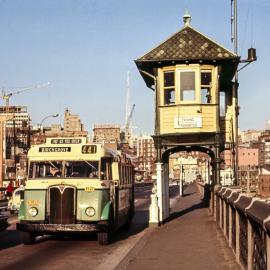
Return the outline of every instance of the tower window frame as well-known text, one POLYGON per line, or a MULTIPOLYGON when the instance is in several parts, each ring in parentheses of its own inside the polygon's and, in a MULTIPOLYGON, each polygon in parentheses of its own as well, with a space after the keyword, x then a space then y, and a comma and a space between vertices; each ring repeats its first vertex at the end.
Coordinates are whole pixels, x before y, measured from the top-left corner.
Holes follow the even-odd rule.
POLYGON ((204 104, 209 104, 213 103, 213 96, 212 81, 213 79, 212 70, 206 69, 201 69, 200 72, 200 93, 201 103, 204 104))
POLYGON ((176 101, 175 92, 175 71, 173 70, 168 70, 163 72, 163 104, 167 106, 170 105, 174 105, 176 101))

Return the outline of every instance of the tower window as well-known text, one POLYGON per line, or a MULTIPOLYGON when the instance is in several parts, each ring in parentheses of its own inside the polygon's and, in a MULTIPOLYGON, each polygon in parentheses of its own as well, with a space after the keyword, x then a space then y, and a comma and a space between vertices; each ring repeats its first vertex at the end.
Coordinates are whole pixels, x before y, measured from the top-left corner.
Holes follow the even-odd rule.
POLYGON ((175 75, 174 71, 167 71, 169 72, 164 72, 164 105, 176 104, 175 103, 175 75))
POLYGON ((195 101, 196 98, 195 93, 195 72, 193 71, 190 71, 186 72, 181 72, 180 75, 180 97, 181 101, 195 101))
POLYGON ((212 80, 212 76, 211 71, 205 71, 201 72, 201 103, 206 104, 208 104, 212 102, 211 86, 212 80))

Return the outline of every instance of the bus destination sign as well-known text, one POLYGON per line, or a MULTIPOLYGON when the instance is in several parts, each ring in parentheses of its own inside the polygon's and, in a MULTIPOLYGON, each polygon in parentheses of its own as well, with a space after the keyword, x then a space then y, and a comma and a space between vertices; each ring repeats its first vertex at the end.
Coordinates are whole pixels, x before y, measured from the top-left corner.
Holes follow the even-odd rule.
POLYGON ((97 151, 97 146, 95 145, 83 145, 82 148, 82 154, 95 154, 97 151))
POLYGON ((71 152, 71 147, 39 147, 39 152, 49 153, 50 151, 50 153, 57 152, 57 153, 62 152, 71 152))
POLYGON ((79 144, 83 141, 81 139, 77 139, 71 138, 69 139, 51 139, 51 144, 79 144))

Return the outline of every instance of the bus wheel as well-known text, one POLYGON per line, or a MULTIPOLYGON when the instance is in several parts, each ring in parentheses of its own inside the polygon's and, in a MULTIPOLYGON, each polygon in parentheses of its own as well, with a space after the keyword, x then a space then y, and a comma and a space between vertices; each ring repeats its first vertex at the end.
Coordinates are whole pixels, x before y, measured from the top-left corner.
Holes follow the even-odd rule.
POLYGON ((126 223, 123 225, 123 228, 126 229, 130 229, 131 226, 134 213, 133 207, 131 206, 128 212, 127 219, 126 223))
POLYGON ((98 232, 98 243, 101 245, 108 245, 110 242, 110 234, 107 230, 106 232, 98 232))
POLYGON ((107 227, 106 231, 99 232, 97 233, 98 243, 101 245, 108 245, 111 241, 111 239, 113 231, 113 214, 112 209, 110 212, 108 221, 106 222, 107 226, 107 227))
POLYGON ((29 232, 21 232, 21 239, 24 245, 30 245, 34 243, 35 241, 35 237, 33 233, 29 232))

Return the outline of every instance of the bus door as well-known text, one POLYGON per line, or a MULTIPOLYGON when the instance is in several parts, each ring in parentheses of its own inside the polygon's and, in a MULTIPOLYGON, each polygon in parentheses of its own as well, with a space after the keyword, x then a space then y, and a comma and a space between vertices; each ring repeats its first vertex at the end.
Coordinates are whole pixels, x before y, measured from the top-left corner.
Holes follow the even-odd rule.
POLYGON ((119 202, 118 203, 119 197, 119 190, 118 181, 111 181, 110 188, 110 199, 112 203, 114 210, 114 218, 115 224, 117 227, 118 222, 119 202))
POLYGON ((119 203, 118 204, 119 196, 119 192, 118 181, 113 180, 112 177, 112 159, 108 158, 102 158, 101 161, 101 179, 104 180, 110 180, 110 200, 113 206, 114 212, 114 223, 116 227, 118 225, 118 221, 119 203))

